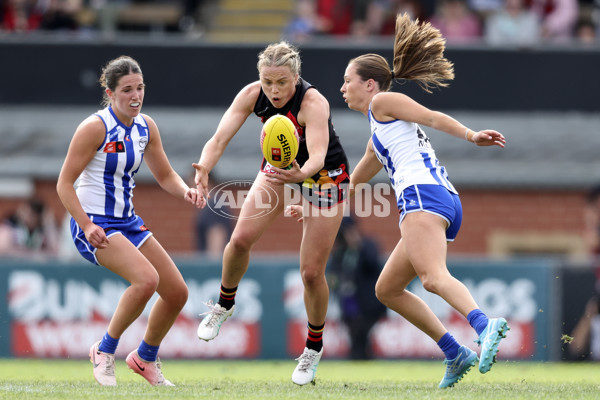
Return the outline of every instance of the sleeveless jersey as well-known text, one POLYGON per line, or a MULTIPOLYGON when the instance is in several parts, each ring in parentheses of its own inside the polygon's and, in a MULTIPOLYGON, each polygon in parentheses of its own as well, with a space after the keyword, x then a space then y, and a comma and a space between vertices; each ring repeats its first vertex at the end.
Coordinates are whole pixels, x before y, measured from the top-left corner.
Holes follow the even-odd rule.
MULTIPOLYGON (((299 78, 294 96, 290 100, 285 106, 279 109, 275 108, 264 93, 261 86, 259 95, 253 110, 256 115, 261 118, 262 123, 275 114, 279 114, 287 116, 294 124, 297 130, 299 137, 299 148, 296 160, 301 167, 309 158, 305 137, 305 127, 300 126, 297 120, 303 98, 306 92, 315 87, 303 79, 299 78)), ((332 123, 331 113, 328 118, 329 134, 329 139, 328 150, 325 159, 323 170, 328 171, 340 171, 336 178, 338 178, 343 175, 348 177, 348 163, 346 155, 337 136, 332 123)), ((322 173, 316 173, 312 178, 314 182, 322 181, 322 173)), ((333 175, 339 172, 332 172, 333 175)))
POLYGON ((398 198, 404 189, 412 185, 421 184, 431 184, 443 186, 453 193, 458 193, 449 180, 445 167, 440 165, 429 139, 418 124, 401 120, 395 120, 387 122, 381 122, 374 119, 370 106, 368 115, 372 134, 373 149, 377 157, 387 171, 391 184, 398 198))
POLYGON ((144 151, 149 139, 149 131, 147 123, 141 115, 136 116, 132 125, 128 127, 118 120, 110 106, 93 114, 102 119, 106 128, 105 140, 97 150, 96 154, 81 174, 76 185, 76 191, 81 204, 86 213, 119 218, 125 218, 135 215, 132 200, 135 183, 134 176, 138 171, 143 159, 144 151))

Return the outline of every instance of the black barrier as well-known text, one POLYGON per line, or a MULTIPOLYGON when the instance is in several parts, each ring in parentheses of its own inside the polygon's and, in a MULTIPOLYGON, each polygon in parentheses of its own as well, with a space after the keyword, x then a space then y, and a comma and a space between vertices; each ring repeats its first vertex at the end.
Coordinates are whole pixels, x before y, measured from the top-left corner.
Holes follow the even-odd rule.
MULTIPOLYGON (((257 45, 161 44, 136 43, 104 44, 93 42, 63 43, 27 43, 5 42, 0 44, 0 73, 3 83, 0 89, 0 104, 32 105, 37 104, 67 105, 72 104, 100 104, 102 92, 97 82, 100 69, 108 60, 124 54, 132 56, 139 61, 145 74, 148 87, 147 101, 156 106, 220 107, 228 105, 243 85, 257 78, 256 62, 258 53, 264 45, 257 45)), ((509 49, 455 48, 449 47, 445 55, 455 64, 456 76, 450 87, 437 91, 432 95, 426 94, 411 83, 396 84, 394 90, 400 90, 433 109, 456 110, 493 111, 567 110, 596 111, 598 107, 597 95, 600 91, 600 49, 551 49, 545 48, 526 50, 509 49)), ((302 75, 321 90, 334 108, 345 108, 344 102, 339 91, 348 60, 362 53, 376 52, 391 60, 391 43, 378 43, 374 45, 356 46, 333 45, 325 46, 299 46, 303 60, 302 75)))

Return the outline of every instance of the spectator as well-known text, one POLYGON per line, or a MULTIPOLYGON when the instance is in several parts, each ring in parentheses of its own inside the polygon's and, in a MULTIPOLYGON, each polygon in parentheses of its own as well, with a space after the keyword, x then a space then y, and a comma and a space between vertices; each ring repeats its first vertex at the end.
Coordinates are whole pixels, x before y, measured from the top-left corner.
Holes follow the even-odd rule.
POLYGON ((368 24, 368 10, 371 4, 377 2, 377 0, 373 1, 369 0, 353 0, 352 3, 352 13, 351 34, 358 37, 365 37, 370 35, 370 30, 368 24))
MULTIPOLYGON (((204 253, 212 258, 222 258, 226 244, 229 242, 233 229, 233 219, 226 217, 233 215, 230 209, 227 205, 217 204, 218 199, 215 195, 215 193, 211 193, 211 197, 207 201, 207 207, 200 210, 197 216, 195 224, 196 236, 196 249, 204 253)), ((211 191, 218 183, 211 171, 209 175, 209 191, 211 191)))
POLYGON ((600 360, 600 267, 599 263, 600 249, 600 185, 593 187, 588 193, 584 213, 584 229, 583 236, 592 265, 596 268, 596 280, 594 293, 587 301, 583 314, 578 321, 571 335, 572 341, 568 347, 568 352, 571 357, 578 360, 589 359, 600 360))
POLYGON ((373 0, 369 6, 367 13, 367 21, 369 28, 374 34, 387 35, 393 35, 395 30, 395 23, 397 14, 408 13, 414 19, 426 20, 433 14, 434 8, 434 0, 373 0))
POLYGON ((580 19, 577 24, 575 28, 575 38, 578 43, 585 45, 591 45, 596 43, 596 38, 597 34, 596 31, 596 27, 594 23, 591 19, 580 19))
POLYGON ((295 15, 285 28, 284 32, 284 36, 287 40, 298 43, 307 41, 314 35, 322 33, 328 30, 329 26, 328 22, 323 20, 317 13, 317 5, 315 0, 297 0, 296 3, 295 15))
POLYGON ((43 2, 39 2, 41 11, 43 13, 40 25, 40 29, 49 30, 69 30, 73 31, 79 29, 78 15, 83 9, 83 4, 82 0, 51 0, 43 2), (42 3, 44 6, 42 9, 42 3))
POLYGON ((316 11, 323 25, 322 26, 323 33, 334 35, 349 35, 352 21, 352 5, 350 0, 316 0, 316 11))
POLYGON ((379 259, 379 250, 376 242, 371 238, 363 235, 360 229, 352 217, 345 217, 342 221, 330 259, 328 267, 328 278, 332 292, 336 294, 340 304, 342 319, 349 331, 351 342, 351 350, 350 359, 365 359, 372 358, 372 353, 369 347, 369 332, 375 324, 386 312, 386 308, 375 296, 374 287, 382 268, 382 264, 379 259))
POLYGON ((504 8, 496 12, 489 16, 486 22, 485 34, 484 36, 486 41, 491 44, 514 44, 522 46, 535 44, 539 42, 541 33, 541 27, 539 18, 536 14, 525 7, 524 0, 506 0, 504 8))
POLYGON ((479 16, 481 22, 484 22, 490 15, 499 10, 503 7, 505 0, 467 0, 469 8, 479 16))
POLYGON ((73 244, 72 233, 70 224, 71 220, 71 216, 67 211, 62 219, 58 234, 59 236, 58 243, 57 256, 60 261, 67 262, 76 262, 81 260, 81 256, 77 249, 73 244))
POLYGON ((542 27, 541 32, 542 37, 546 40, 554 42, 568 41, 572 37, 574 28, 578 19, 579 11, 579 5, 577 0, 527 0, 531 10, 538 15, 541 20, 542 27))
POLYGON ((3 30, 11 32, 26 32, 33 31, 39 28, 42 18, 42 14, 36 6, 37 2, 34 0, 7 0, 0 3, 2 8, 0 24, 0 31, 3 30))
POLYGON ((8 216, 0 222, 0 255, 16 257, 24 257, 41 258, 49 256, 56 256, 58 249, 58 230, 54 216, 45 206, 43 202, 35 199, 30 199, 19 205, 15 212, 8 216))
POLYGON ((590 360, 600 361, 600 279, 597 279, 596 288, 596 294, 589 299, 587 303, 583 314, 577 323, 572 333, 572 341, 568 348, 569 353, 574 359, 581 360, 592 359, 590 360))
POLYGON ((588 254, 594 259, 593 262, 597 264, 597 260, 600 255, 600 185, 590 190, 587 196, 584 212, 583 236, 588 254))
POLYGON ((480 39, 482 34, 481 24, 477 15, 467 7, 465 0, 441 0, 435 14, 430 19, 431 24, 439 30, 446 39, 448 43, 461 43, 472 42, 480 39))
POLYGON ((190 33, 196 31, 200 33, 204 32, 203 10, 204 4, 204 0, 183 0, 183 13, 179 21, 179 31, 186 33, 190 33))

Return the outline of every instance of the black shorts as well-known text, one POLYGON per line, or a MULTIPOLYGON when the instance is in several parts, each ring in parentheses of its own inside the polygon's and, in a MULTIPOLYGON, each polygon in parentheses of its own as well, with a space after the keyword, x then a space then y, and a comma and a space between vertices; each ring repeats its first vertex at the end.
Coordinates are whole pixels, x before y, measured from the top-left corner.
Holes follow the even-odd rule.
MULTIPOLYGON (((320 209, 329 209, 346 200, 348 194, 350 178, 348 173, 346 164, 340 164, 338 168, 331 170, 324 169, 314 176, 303 181, 292 185, 297 187, 301 192, 303 197, 312 205, 320 209)), ((268 173, 271 166, 264 158, 261 167, 261 172, 268 173)))

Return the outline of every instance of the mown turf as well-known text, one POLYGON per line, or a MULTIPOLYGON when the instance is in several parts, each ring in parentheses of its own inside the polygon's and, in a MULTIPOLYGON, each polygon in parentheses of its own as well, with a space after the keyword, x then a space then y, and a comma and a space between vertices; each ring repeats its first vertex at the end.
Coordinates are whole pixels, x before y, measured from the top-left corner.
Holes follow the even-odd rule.
POLYGON ((363 399, 368 400, 385 399, 597 399, 600 395, 600 363, 558 363, 500 362, 488 373, 482 376, 475 367, 454 388, 443 390, 436 388, 445 370, 441 362, 403 361, 378 361, 356 362, 322 360, 319 367, 316 385, 296 386, 289 379, 295 365, 294 361, 184 361, 166 360, 163 364, 163 371, 166 377, 176 384, 176 388, 152 387, 141 378, 129 371, 123 361, 118 361, 116 367, 119 386, 114 388, 100 387, 93 379, 89 360, 50 360, 0 359, 0 399, 208 399, 363 399))

